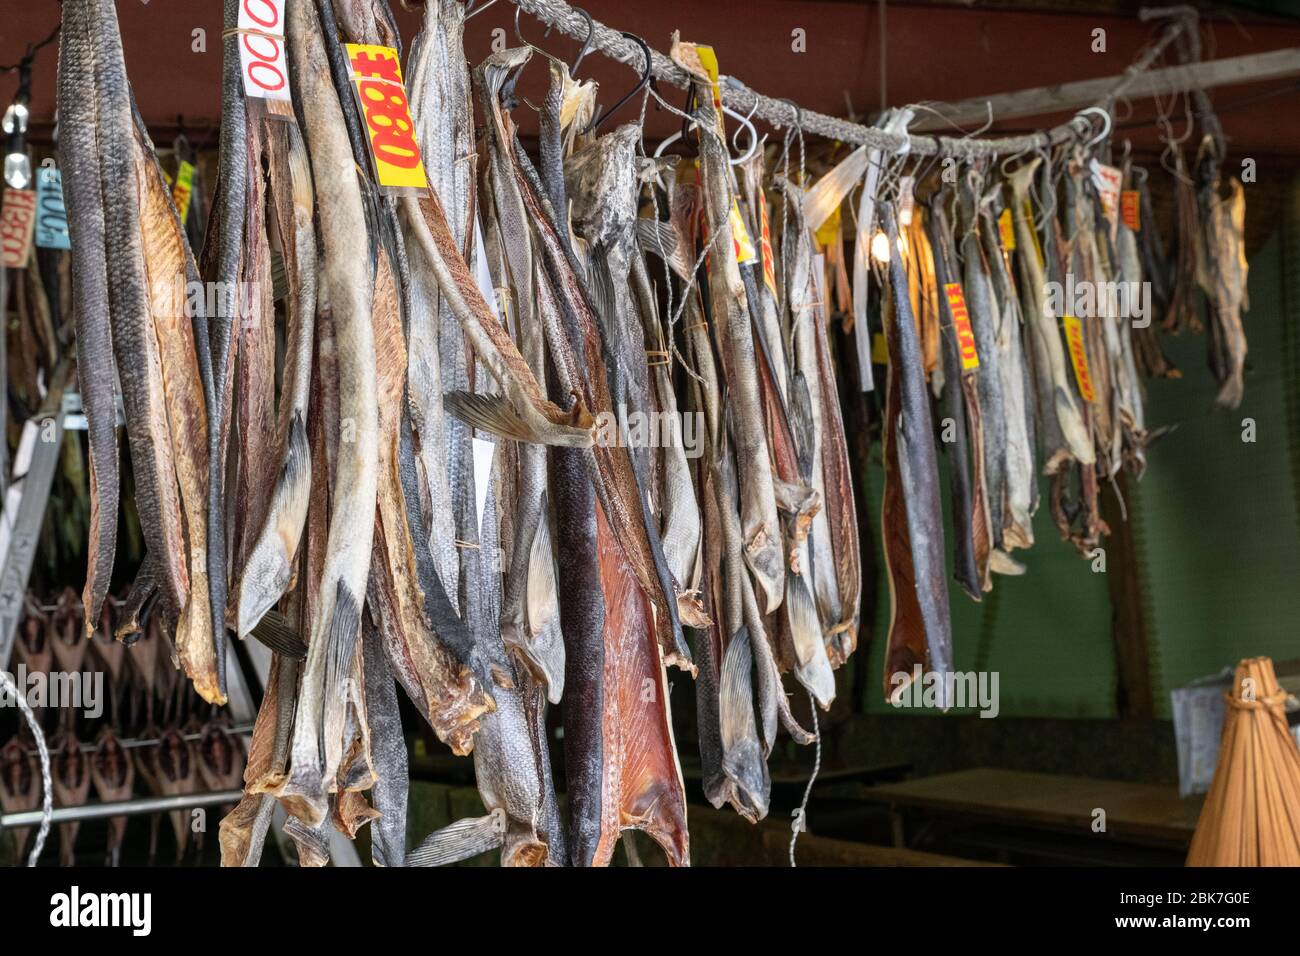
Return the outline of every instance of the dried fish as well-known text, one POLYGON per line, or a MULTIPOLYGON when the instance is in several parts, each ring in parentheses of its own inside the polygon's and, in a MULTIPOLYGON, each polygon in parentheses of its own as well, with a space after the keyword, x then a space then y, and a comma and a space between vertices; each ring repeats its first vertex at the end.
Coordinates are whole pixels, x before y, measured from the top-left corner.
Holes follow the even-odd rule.
POLYGON ((893 317, 885 326, 890 358, 886 413, 885 452, 885 490, 882 511, 885 554, 889 577, 891 609, 884 677, 885 696, 898 692, 912 680, 915 665, 944 674, 952 670, 951 625, 943 550, 943 525, 930 408, 925 387, 923 361, 901 258, 894 247, 897 233, 891 209, 882 211, 891 247, 890 284, 893 306, 893 317))
POLYGON ((109 299, 100 122, 104 104, 100 77, 102 0, 67 0, 61 32, 57 99, 60 118, 59 161, 64 173, 72 265, 73 310, 75 319, 79 382, 90 447, 91 512, 87 553, 89 561, 83 599, 86 636, 96 629, 112 575, 119 496, 119 477, 114 380, 103 371, 113 366, 109 299))

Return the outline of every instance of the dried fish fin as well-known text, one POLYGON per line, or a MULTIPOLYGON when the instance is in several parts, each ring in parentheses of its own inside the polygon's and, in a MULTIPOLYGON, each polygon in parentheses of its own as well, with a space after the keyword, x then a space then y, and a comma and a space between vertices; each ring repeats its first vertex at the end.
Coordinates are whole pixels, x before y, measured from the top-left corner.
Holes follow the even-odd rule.
POLYGON ((499 808, 484 816, 457 821, 429 835, 407 855, 404 865, 418 867, 433 867, 453 864, 499 848, 503 845, 506 827, 505 811, 499 808))
POLYGON ((285 453, 275 485, 267 520, 255 540, 241 574, 238 594, 237 631, 241 638, 255 630, 257 624, 289 586, 293 575, 292 561, 306 520, 312 474, 305 424, 301 415, 295 411, 289 425, 285 453))
POLYGON ((328 834, 329 823, 322 813, 322 822, 314 826, 304 823, 299 817, 291 816, 285 823, 283 832, 293 840, 298 854, 298 866, 306 868, 319 868, 327 866, 330 860, 328 834))
POLYGON ((133 581, 126 601, 119 612, 118 625, 114 632, 115 638, 128 646, 134 643, 142 632, 146 619, 153 608, 157 593, 157 583, 153 559, 147 550, 133 581))
MULTIPOLYGON (((521 439, 575 447, 590 447, 593 440, 591 415, 579 404, 572 413, 566 413, 544 398, 540 387, 508 334, 492 314, 452 239, 442 208, 436 196, 431 193, 417 201, 410 197, 403 197, 403 210, 410 223, 423 223, 426 229, 413 228, 418 246, 427 257, 444 298, 459 321, 476 354, 501 386, 516 419, 526 427, 524 433, 535 437, 521 439)), ((488 422, 505 421, 500 413, 487 418, 488 422)), ((517 425, 510 424, 514 434, 505 437, 515 437, 521 432, 517 425)), ((448 398, 450 409, 455 414, 455 404, 448 398)))
POLYGON ((828 657, 816 606, 803 574, 787 573, 785 599, 787 606, 786 614, 797 659, 795 670, 796 677, 824 710, 828 709, 835 696, 835 679, 828 657))
POLYGON ((552 704, 559 704, 564 686, 565 650, 560 626, 558 588, 545 497, 541 505, 541 517, 529 549, 523 605, 524 620, 518 623, 502 619, 501 635, 506 647, 546 689, 547 700, 552 704))

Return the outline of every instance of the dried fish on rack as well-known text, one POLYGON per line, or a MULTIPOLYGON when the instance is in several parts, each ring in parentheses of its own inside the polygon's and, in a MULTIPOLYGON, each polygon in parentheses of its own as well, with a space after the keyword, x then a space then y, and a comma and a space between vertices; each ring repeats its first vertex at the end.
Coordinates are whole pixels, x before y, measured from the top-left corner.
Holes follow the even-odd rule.
MULTIPOLYGON (((1109 145, 1080 136, 1015 166, 955 155, 940 174, 927 159, 856 150, 815 183, 805 154, 794 177, 789 136, 775 169, 748 119, 749 151, 735 158, 712 52, 674 39, 673 60, 691 75, 682 157, 648 157, 636 122, 601 133, 595 87, 531 44, 495 52, 471 73, 464 53, 465 5, 429 0, 404 70, 381 80, 429 188, 383 186, 356 44, 402 49, 386 0, 318 0, 288 5, 285 39, 294 116, 272 119, 246 101, 240 78, 237 0, 226 0, 219 173, 201 262, 188 245, 198 217, 179 214, 146 130, 133 109, 115 12, 107 0, 66 0, 59 80, 60 144, 73 235, 72 292, 91 457, 86 591, 32 614, 18 633, 17 652, 33 668, 75 668, 85 653, 111 677, 115 719, 125 692, 162 744, 126 761, 116 728, 103 733, 89 768, 100 795, 130 791, 131 767, 158 794, 244 784, 244 797, 221 823, 222 862, 256 866, 279 803, 302 865, 326 864, 331 828, 351 838, 369 822, 376 865, 440 865, 498 849, 506 865, 608 865, 623 829, 645 829, 673 864, 689 864, 686 798, 668 701, 668 665, 693 675, 705 797, 756 822, 770 809, 770 759, 781 726, 801 745, 817 740, 792 717, 784 672, 828 710, 866 608, 854 458, 840 409, 841 375, 871 357, 837 353, 829 322, 851 315, 859 346, 871 343, 878 300, 884 346, 882 534, 891 606, 885 658, 885 694, 954 661, 944 538, 954 545, 957 584, 978 601, 1000 574, 1030 573, 1041 460, 1053 520, 1084 554, 1106 535, 1098 489, 1125 467, 1140 476, 1150 435, 1139 373, 1176 377, 1156 330, 1129 313, 1080 314, 1051 291, 1152 283, 1163 332, 1195 327, 1201 287, 1209 302, 1211 364, 1224 406, 1240 402, 1246 355, 1242 188, 1219 181, 1222 141, 1209 137, 1190 175, 1179 158, 1176 261, 1167 264, 1140 171, 1121 163, 1146 229, 1116 220, 1115 199, 1094 181, 1109 145), (407 851, 408 744, 395 685, 454 754, 472 754, 484 815, 454 822, 407 851), (225 699, 227 629, 261 639, 275 652, 245 762, 233 732, 198 709, 225 699), (536 160, 524 148, 510 110, 535 52, 549 64, 536 160), (119 509, 128 515, 122 542, 143 560, 124 606, 109 606, 119 509), (561 706, 567 810, 556 797, 547 706, 561 706), (113 379, 121 380, 131 468, 119 476, 113 379), (854 250, 846 249, 839 207, 863 180, 854 250), (199 279, 222 283, 215 308, 197 307, 180 290, 199 279), (947 454, 954 526, 945 529, 936 451, 947 454), (105 204, 110 185, 130 201, 105 204)), ((15 392, 38 391, 34 368, 57 357, 63 304, 54 274, 35 264, 22 276, 15 392)), ((29 799, 31 762, 7 744, 2 766, 6 807, 29 799)), ((69 755, 61 785, 72 800, 85 778, 69 755)), ((80 477, 76 442, 65 445, 67 481, 80 477)), ((174 815, 179 859, 188 837, 174 815)))

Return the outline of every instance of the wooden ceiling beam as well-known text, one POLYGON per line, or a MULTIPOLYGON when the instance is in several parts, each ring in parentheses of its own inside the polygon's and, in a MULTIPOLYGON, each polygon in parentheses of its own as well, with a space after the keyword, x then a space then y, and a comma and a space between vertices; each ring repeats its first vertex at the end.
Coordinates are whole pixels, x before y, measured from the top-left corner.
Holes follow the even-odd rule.
MULTIPOLYGON (((908 128, 912 132, 923 132, 986 122, 991 106, 994 122, 1072 111, 1104 101, 1125 75, 1111 76, 972 98, 947 104, 932 104, 944 117, 924 116, 908 128)), ((1137 75, 1122 95, 1129 100, 1149 98, 1195 88, 1205 89, 1300 76, 1300 47, 1266 52, 1153 70, 1137 75)))

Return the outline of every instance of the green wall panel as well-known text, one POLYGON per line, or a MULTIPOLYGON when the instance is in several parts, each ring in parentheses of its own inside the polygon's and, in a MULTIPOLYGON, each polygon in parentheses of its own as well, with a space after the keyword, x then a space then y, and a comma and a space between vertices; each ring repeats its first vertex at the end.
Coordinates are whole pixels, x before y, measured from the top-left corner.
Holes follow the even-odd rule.
MULTIPOLYGON (((1286 382, 1300 378, 1300 369, 1288 369, 1283 337, 1282 243, 1276 235, 1251 261, 1251 309, 1245 318, 1249 347, 1245 400, 1236 412, 1215 407, 1216 387, 1205 363, 1206 334, 1165 337, 1166 350, 1184 373, 1180 380, 1148 382, 1147 426, 1179 425, 1149 450, 1146 475, 1130 488, 1129 508, 1141 562, 1156 716, 1169 718, 1169 690, 1245 657, 1262 654, 1281 659, 1300 657, 1300 533, 1295 476, 1291 464, 1286 382), (1244 418, 1255 420, 1256 442, 1242 442, 1244 418)), ((1035 517, 1035 548, 1017 554, 1029 571, 1021 578, 995 577, 995 595, 977 604, 951 584, 955 669, 998 671, 1002 716, 1115 718, 1116 672, 1107 581, 1057 535, 1046 506, 1047 485, 1042 483, 1044 502, 1035 517)), ((873 538, 880 570, 878 606, 866 615, 875 622, 864 705, 869 713, 934 714, 930 711, 892 708, 883 699, 881 674, 889 608, 878 532, 883 470, 874 462, 869 475, 873 538)), ((1110 560, 1107 573, 1129 573, 1110 560)))
POLYGON ((1150 452, 1148 472, 1140 484, 1138 516, 1143 543, 1149 629, 1158 715, 1169 715, 1169 690, 1249 656, 1266 655, 1281 660, 1300 656, 1296 625, 1300 618, 1300 556, 1294 477, 1289 457, 1289 427, 1286 401, 1280 241, 1276 236, 1252 259, 1249 285, 1252 309, 1244 318, 1249 345, 1245 396, 1239 410, 1218 409, 1214 404, 1215 387, 1205 365, 1205 337, 1185 335, 1169 341, 1169 354, 1186 374, 1181 381, 1151 383, 1147 419, 1154 424, 1178 422, 1178 429, 1150 452), (1243 442, 1243 418, 1255 421, 1255 442, 1243 442))

